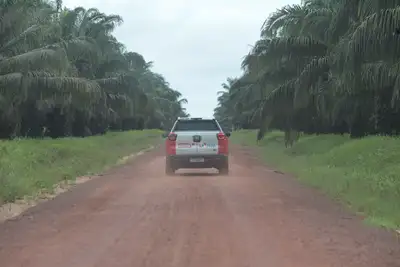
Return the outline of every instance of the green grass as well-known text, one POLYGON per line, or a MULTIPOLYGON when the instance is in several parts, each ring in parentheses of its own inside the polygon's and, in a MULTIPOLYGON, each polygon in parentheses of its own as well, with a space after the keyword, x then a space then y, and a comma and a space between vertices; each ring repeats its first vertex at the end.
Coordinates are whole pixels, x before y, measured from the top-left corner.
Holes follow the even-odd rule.
MULTIPOLYGON (((395 229, 400 229, 400 138, 373 136, 358 140, 352 140, 348 136, 332 135, 305 135, 291 148, 285 148, 284 144, 283 133, 277 132, 271 132, 258 144, 266 161, 272 166, 282 171, 296 175, 300 181, 320 189, 334 198, 338 199, 349 205, 352 209, 365 215, 367 223, 395 229)), ((256 146, 256 131, 243 131, 233 132, 231 139, 235 143, 250 146, 256 146)))
POLYGON ((6 202, 10 202, 25 196, 33 195, 40 191, 51 190, 55 184, 64 180, 68 180, 73 179, 78 176, 100 172, 113 165, 122 157, 139 151, 159 142, 161 134, 159 130, 147 130, 143 131, 115 132, 100 136, 81 138, 45 139, 43 140, 23 139, 8 141, 0 141, 0 204, 6 202))

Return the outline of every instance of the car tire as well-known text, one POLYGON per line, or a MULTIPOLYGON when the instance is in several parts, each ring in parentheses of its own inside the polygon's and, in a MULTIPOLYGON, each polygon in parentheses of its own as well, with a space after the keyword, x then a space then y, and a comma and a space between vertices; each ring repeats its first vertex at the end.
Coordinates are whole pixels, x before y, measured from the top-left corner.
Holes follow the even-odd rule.
POLYGON ((229 173, 229 165, 228 158, 218 169, 220 175, 228 175, 229 173))
POLYGON ((175 174, 175 170, 172 165, 169 159, 167 157, 165 165, 165 174, 169 176, 173 175, 175 174))

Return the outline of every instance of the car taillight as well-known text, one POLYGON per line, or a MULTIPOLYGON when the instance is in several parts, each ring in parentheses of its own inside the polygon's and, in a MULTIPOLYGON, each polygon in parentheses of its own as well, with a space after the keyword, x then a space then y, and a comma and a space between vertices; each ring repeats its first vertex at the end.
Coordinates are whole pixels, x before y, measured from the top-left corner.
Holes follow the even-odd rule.
POLYGON ((218 144, 218 154, 222 154, 227 155, 229 150, 228 145, 228 139, 226 135, 222 132, 221 132, 217 134, 218 144))
POLYGON ((225 134, 223 133, 218 133, 217 135, 217 139, 220 140, 225 140, 226 138, 225 134))
POLYGON ((166 151, 167 155, 175 155, 176 153, 176 146, 177 134, 176 134, 172 132, 168 135, 166 142, 166 151))
POLYGON ((177 134, 173 133, 170 133, 168 136, 168 140, 172 141, 176 141, 177 137, 177 134))

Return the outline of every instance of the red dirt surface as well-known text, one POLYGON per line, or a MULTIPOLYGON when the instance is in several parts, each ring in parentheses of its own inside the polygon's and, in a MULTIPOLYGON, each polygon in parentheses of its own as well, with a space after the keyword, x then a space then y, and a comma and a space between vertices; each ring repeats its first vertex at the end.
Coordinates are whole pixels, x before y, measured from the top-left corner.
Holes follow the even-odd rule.
POLYGON ((400 267, 400 244, 394 233, 366 226, 361 220, 314 190, 301 185, 294 179, 268 169, 243 149, 233 148, 231 160, 231 175, 220 176, 202 171, 187 171, 185 175, 165 176, 162 149, 149 152, 123 167, 118 167, 99 178, 78 186, 50 201, 32 208, 20 216, 0 225, 0 267, 26 267, 170 267, 314 267, 336 266, 355 267, 400 267))

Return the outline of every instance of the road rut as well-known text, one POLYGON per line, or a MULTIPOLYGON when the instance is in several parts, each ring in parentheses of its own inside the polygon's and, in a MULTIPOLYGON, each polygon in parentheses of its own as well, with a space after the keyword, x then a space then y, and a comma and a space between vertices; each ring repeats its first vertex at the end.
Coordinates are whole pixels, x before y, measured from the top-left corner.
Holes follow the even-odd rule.
POLYGON ((392 232, 366 226, 357 217, 316 191, 300 184, 293 178, 275 172, 267 168, 244 149, 236 147, 232 151, 230 176, 219 176, 212 172, 190 170, 170 178, 164 175, 164 161, 162 149, 151 151, 124 166, 113 169, 98 179, 82 184, 50 201, 32 208, 20 216, 0 225, 0 267, 28 267, 132 267, 266 267, 322 267, 326 266, 373 267, 400 267, 400 243, 392 232))

